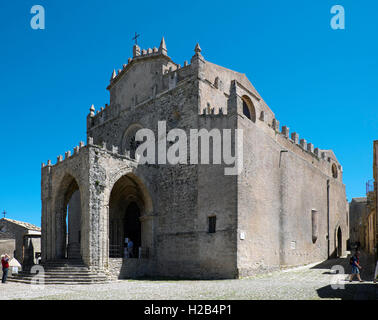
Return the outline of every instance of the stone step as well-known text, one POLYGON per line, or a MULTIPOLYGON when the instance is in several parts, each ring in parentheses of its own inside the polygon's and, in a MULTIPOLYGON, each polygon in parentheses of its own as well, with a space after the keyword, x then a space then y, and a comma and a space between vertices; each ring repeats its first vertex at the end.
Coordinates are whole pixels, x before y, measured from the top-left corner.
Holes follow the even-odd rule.
MULTIPOLYGON (((47 285, 86 285, 98 283, 102 284, 103 283, 109 283, 109 281, 107 280, 96 280, 92 279, 88 281, 86 280, 72 281, 52 280, 45 280, 44 284, 47 285)), ((11 282, 19 283, 32 284, 31 280, 25 279, 17 279, 9 278, 8 281, 11 282)))
MULTIPOLYGON (((53 274, 72 275, 94 275, 92 274, 98 275, 98 274, 102 275, 104 274, 95 271, 87 270, 89 269, 83 270, 61 269, 47 269, 49 270, 44 270, 43 274, 53 274)), ((21 271, 17 274, 22 275, 35 275, 38 273, 32 273, 29 271, 21 271)))
POLYGON ((82 263, 78 262, 76 263, 58 262, 60 263, 57 262, 53 263, 47 263, 42 265, 45 266, 70 266, 74 267, 78 266, 81 267, 86 266, 85 264, 81 262, 82 263))
POLYGON ((72 265, 79 264, 84 264, 83 259, 82 261, 81 256, 80 258, 64 259, 60 259, 47 261, 43 264, 68 264, 72 265))
MULTIPOLYGON (((43 271, 45 272, 43 273, 47 274, 78 274, 76 275, 83 274, 96 274, 96 272, 94 272, 87 270, 62 270, 51 269, 43 271)), ((22 274, 31 274, 30 272, 26 272, 22 274)))
MULTIPOLYGON (((76 259, 61 259, 52 261, 48 261, 42 265, 44 268, 44 272, 41 276, 44 280, 44 284, 81 284, 102 283, 109 282, 109 278, 104 274, 93 271, 86 267, 81 258, 76 259)), ((11 275, 8 280, 12 282, 28 283, 31 284, 36 274, 30 274, 31 267, 27 267, 18 274, 11 275)))
MULTIPOLYGON (((57 273, 59 274, 45 274, 41 275, 41 277, 50 278, 58 277, 59 278, 65 278, 63 277, 70 278, 104 278, 107 276, 103 274, 92 273, 88 274, 61 274, 57 273)), ((37 275, 31 274, 12 274, 14 275, 10 275, 10 277, 25 278, 32 278, 36 276, 37 275)))
MULTIPOLYGON (((97 278, 106 279, 106 276, 99 275, 95 274, 91 274, 75 275, 55 274, 46 274, 42 276, 40 276, 46 279, 56 278, 63 279, 86 279, 86 278, 90 279, 97 278)), ((12 275, 12 278, 29 278, 31 279, 36 276, 28 274, 30 275, 24 274, 26 275, 12 275)))
POLYGON ((89 268, 85 267, 86 266, 81 267, 77 267, 63 266, 58 266, 54 267, 50 266, 49 267, 45 267, 44 270, 47 271, 51 270, 53 271, 57 270, 58 272, 59 270, 66 271, 89 271, 89 268))
MULTIPOLYGON (((108 280, 109 279, 95 278, 88 279, 86 278, 69 279, 55 278, 46 278, 42 279, 34 279, 35 283, 39 283, 37 282, 42 280, 46 283, 57 282, 65 283, 80 282, 86 283, 91 282, 107 282, 108 280)), ((9 281, 13 282, 17 282, 21 281, 31 283, 33 282, 33 278, 10 278, 9 281)))
MULTIPOLYGON (((46 280, 45 281, 51 280, 68 281, 77 281, 86 280, 84 281, 93 280, 99 280, 103 281, 108 279, 105 275, 91 274, 79 274, 75 275, 69 274, 44 274, 44 275, 40 277, 46 280)), ((13 275, 9 277, 10 279, 27 280, 32 280, 35 276, 36 275, 24 274, 20 275, 13 275)))

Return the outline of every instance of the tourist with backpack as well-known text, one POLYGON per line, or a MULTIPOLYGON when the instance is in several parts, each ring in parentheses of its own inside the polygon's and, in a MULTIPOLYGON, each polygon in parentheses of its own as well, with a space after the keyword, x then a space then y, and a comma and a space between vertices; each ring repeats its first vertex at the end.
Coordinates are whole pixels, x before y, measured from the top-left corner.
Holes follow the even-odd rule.
POLYGON ((358 280, 363 283, 363 279, 362 281, 360 275, 360 270, 363 268, 360 266, 359 255, 360 257, 360 252, 358 251, 356 251, 355 255, 350 258, 350 263, 352 268, 352 272, 350 276, 349 281, 352 282, 355 275, 357 275, 358 280))

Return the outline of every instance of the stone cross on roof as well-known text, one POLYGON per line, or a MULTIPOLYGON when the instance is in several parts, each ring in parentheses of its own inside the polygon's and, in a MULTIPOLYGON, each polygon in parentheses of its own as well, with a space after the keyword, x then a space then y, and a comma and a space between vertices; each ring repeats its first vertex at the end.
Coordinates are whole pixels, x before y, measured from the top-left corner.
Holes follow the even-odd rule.
POLYGON ((137 38, 140 37, 140 34, 137 34, 137 32, 135 32, 135 36, 131 39, 134 40, 135 40, 135 44, 137 45, 137 38))

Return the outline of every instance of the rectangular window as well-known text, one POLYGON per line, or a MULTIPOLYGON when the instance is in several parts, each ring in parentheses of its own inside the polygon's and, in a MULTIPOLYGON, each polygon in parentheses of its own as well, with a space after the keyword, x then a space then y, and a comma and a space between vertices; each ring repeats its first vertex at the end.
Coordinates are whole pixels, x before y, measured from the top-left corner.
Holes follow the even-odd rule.
POLYGON ((209 227, 208 232, 211 233, 215 233, 216 231, 216 216, 212 216, 208 218, 209 223, 209 227))

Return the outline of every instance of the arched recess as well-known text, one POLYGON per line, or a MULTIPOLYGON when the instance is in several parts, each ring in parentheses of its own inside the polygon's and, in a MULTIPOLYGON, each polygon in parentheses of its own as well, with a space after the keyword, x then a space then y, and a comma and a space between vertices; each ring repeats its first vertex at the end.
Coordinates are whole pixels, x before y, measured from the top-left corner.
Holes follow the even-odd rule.
POLYGON ((343 240, 341 227, 340 226, 337 228, 336 235, 336 253, 337 257, 341 257, 343 253, 343 240))
POLYGON ((333 163, 332 166, 332 174, 333 178, 337 179, 338 175, 338 171, 337 167, 335 163, 333 163))
POLYGON ((251 99, 248 96, 244 95, 243 97, 242 95, 243 109, 243 114, 249 119, 253 122, 256 122, 256 111, 251 99))
POLYGON ((80 187, 76 179, 71 174, 66 174, 62 180, 55 198, 55 258, 60 259, 68 258, 71 259, 81 259, 81 242, 82 208, 80 187))
POLYGON ((125 239, 132 240, 133 244, 132 258, 139 258, 139 249, 140 247, 142 257, 146 258, 150 255, 153 244, 152 211, 152 201, 147 189, 140 179, 134 173, 128 173, 117 179, 111 190, 109 200, 109 258, 117 258, 126 257, 126 248, 125 239))
POLYGON ((136 124, 133 124, 128 127, 123 135, 121 143, 121 149, 122 153, 130 152, 130 157, 134 159, 135 159, 135 152, 137 148, 141 142, 139 142, 135 140, 135 136, 137 131, 143 128, 140 124, 134 123, 136 124))

